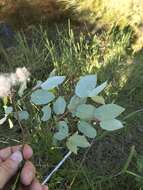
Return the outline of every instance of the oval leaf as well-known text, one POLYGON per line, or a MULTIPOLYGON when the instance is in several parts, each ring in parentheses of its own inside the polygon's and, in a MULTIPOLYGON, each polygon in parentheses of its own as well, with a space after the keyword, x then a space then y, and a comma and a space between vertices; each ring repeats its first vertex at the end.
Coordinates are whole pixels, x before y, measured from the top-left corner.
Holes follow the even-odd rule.
POLYGON ((12 120, 9 118, 8 121, 10 129, 12 129, 14 125, 13 124, 12 120))
POLYGON ((66 106, 66 102, 64 98, 60 96, 59 98, 58 96, 58 98, 54 104, 53 106, 54 112, 58 115, 59 114, 63 114, 65 112, 66 106))
POLYGON ((65 79, 65 76, 55 76, 48 78, 45 82, 41 84, 41 88, 44 89, 49 90, 54 88, 61 84, 62 84, 65 79))
POLYGON ((88 123, 84 121, 80 121, 79 125, 78 123, 78 128, 80 132, 84 134, 86 136, 90 138, 95 138, 97 133, 95 129, 88 123))
POLYGON ((48 121, 50 119, 51 115, 51 109, 49 105, 47 105, 42 108, 43 115, 41 119, 43 121, 48 121))
POLYGON ((76 113, 75 113, 77 117, 83 120, 91 120, 95 117, 94 116, 95 107, 89 104, 81 104, 83 105, 79 105, 77 108, 76 113))
POLYGON ((24 92, 27 88, 27 81, 26 81, 22 83, 21 83, 20 87, 18 91, 18 94, 21 98, 23 96, 24 92))
POLYGON ((61 121, 57 124, 59 125, 57 126, 59 131, 58 132, 54 134, 54 138, 61 141, 62 140, 66 138, 69 134, 69 129, 67 123, 65 121, 61 121))
POLYGON ((17 120, 17 115, 18 113, 19 120, 27 120, 29 117, 29 113, 26 111, 18 111, 16 115, 16 112, 14 115, 17 120))
POLYGON ((105 104, 107 105, 103 105, 96 109, 95 110, 94 114, 95 118, 101 121, 113 119, 120 115, 125 109, 122 107, 115 104, 105 104))
POLYGON ((110 131, 118 130, 119 129, 123 128, 123 125, 119 120, 115 119, 111 119, 113 120, 109 120, 100 122, 100 127, 105 130, 110 131))
POLYGON ((94 89, 89 93, 89 97, 94 97, 98 95, 102 90, 103 92, 103 90, 107 85, 107 81, 105 82, 94 89))
POLYGON ((72 141, 68 139, 66 143, 67 148, 72 152, 76 154, 77 154, 78 149, 77 145, 73 144, 75 143, 73 142, 72 141))
POLYGON ((69 111, 74 112, 77 108, 79 105, 84 104, 85 104, 87 99, 85 98, 81 98, 75 95, 71 98, 71 99, 68 105, 68 107, 69 111))
POLYGON ((35 91, 31 94, 31 102, 37 105, 42 105, 47 104, 52 101, 55 97, 52 93, 42 89, 39 89, 35 91))
POLYGON ((96 97, 91 97, 91 99, 95 102, 99 104, 105 104, 105 101, 103 97, 101 96, 94 96, 96 97))
POLYGON ((7 115, 8 115, 13 112, 13 107, 9 106, 10 107, 4 106, 6 116, 7 115))
POLYGON ((7 119, 7 115, 5 115, 4 118, 0 119, 0 125, 2 125, 7 119))
POLYGON ((95 88, 97 81, 97 76, 95 75, 88 75, 84 77, 81 77, 79 81, 76 86, 75 91, 76 95, 80 97, 88 97, 89 93, 95 88))
POLYGON ((86 136, 78 135, 76 132, 75 134, 71 136, 68 140, 69 143, 75 146, 85 148, 89 147, 90 145, 86 138, 84 137, 86 136))

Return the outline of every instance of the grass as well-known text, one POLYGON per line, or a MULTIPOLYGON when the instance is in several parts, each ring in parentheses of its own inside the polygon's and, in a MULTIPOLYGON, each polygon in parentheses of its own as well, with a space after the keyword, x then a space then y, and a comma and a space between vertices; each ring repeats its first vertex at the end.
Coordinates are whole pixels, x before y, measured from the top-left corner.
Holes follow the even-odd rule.
MULTIPOLYGON (((143 58, 141 52, 135 55, 132 49, 133 35, 132 30, 128 27, 122 30, 117 27, 113 27, 109 30, 102 30, 102 32, 93 34, 88 30, 80 31, 78 27, 74 27, 69 20, 68 23, 43 27, 41 26, 31 28, 21 32, 17 32, 11 48, 5 49, 1 46, 0 52, 1 54, 1 72, 5 72, 13 70, 17 67, 22 66, 30 67, 32 74, 32 83, 37 79, 45 80, 54 67, 57 73, 63 75, 67 75, 69 79, 65 86, 67 92, 66 97, 72 92, 74 81, 82 75, 92 73, 98 73, 99 83, 108 80, 109 85, 104 94, 107 103, 111 102, 115 102, 126 108, 125 115, 121 118, 125 124, 125 129, 109 134, 99 141, 96 140, 86 156, 84 151, 80 152, 78 157, 72 156, 52 179, 49 184, 50 189, 57 190, 70 189, 75 190, 79 189, 87 190, 134 189, 142 189, 142 180, 132 174, 142 175, 137 165, 139 159, 143 153, 142 149, 143 145, 142 134, 142 112, 137 112, 130 117, 126 118, 129 114, 137 110, 141 110, 143 103, 143 92, 142 88, 143 84, 143 67, 142 62, 143 58), (124 167, 129 157, 132 145, 135 145, 136 152, 130 162, 127 169, 130 172, 120 173, 124 167), (77 172, 82 159, 84 162, 78 174, 77 172)), ((42 179, 57 163, 62 157, 65 150, 61 151, 61 147, 53 148, 51 134, 47 129, 46 125, 42 125, 37 122, 33 123, 32 119, 30 123, 25 123, 30 134, 27 139, 33 148, 35 153, 34 162, 37 166, 39 179, 42 179)), ((16 140, 20 141, 20 137, 16 138, 20 133, 17 124, 14 128, 9 130, 7 126, 0 127, 0 132, 1 148, 10 144, 17 144, 16 140)))
POLYGON ((103 27, 107 28, 111 28, 114 26, 118 26, 121 30, 125 27, 126 27, 130 26, 134 31, 137 37, 137 39, 133 46, 134 51, 138 51, 138 50, 142 49, 143 39, 142 32, 143 4, 138 0, 134 1, 130 0, 123 1, 125 0, 118 0, 118 2, 115 0, 108 0, 110 1, 104 0, 89 0, 91 1, 85 0, 58 0, 58 1, 62 6, 64 10, 72 11, 71 12, 71 18, 76 20, 80 20, 81 22, 85 21, 93 25, 93 32, 95 29, 95 31, 103 28, 103 27))

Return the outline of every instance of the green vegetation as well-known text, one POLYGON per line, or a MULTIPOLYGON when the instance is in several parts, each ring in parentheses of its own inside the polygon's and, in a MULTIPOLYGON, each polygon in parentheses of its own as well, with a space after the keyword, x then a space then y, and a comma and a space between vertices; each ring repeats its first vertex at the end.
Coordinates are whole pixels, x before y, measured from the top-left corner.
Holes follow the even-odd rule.
MULTIPOLYGON (((122 130, 116 131, 98 138, 92 143, 92 147, 86 151, 82 150, 78 156, 72 156, 51 180, 49 186, 51 190, 61 190, 65 189, 80 190, 94 190, 99 189, 103 190, 126 189, 124 190, 132 189, 139 190, 143 189, 143 180, 142 169, 143 141, 142 137, 143 133, 142 121, 143 89, 143 66, 142 62, 143 60, 142 51, 135 53, 132 48, 134 41, 134 34, 130 27, 124 27, 122 30, 115 26, 107 30, 103 29, 99 32, 94 33, 87 30, 87 26, 83 26, 81 30, 73 23, 69 21, 62 24, 56 24, 45 26, 32 26, 31 28, 21 32, 17 32, 13 43, 13 47, 4 50, 1 44, 0 52, 1 56, 0 60, 1 66, 1 72, 11 72, 17 67, 27 66, 32 72, 29 88, 35 84, 37 78, 43 81, 47 79, 47 74, 56 69, 57 75, 68 75, 69 79, 60 93, 66 92, 65 97, 67 98, 73 93, 75 82, 82 75, 97 73, 99 84, 108 80, 108 85, 103 95, 107 104, 113 102, 125 107, 126 110, 121 118, 125 126, 122 130)), ((43 176, 47 175, 47 169, 51 170, 63 157, 65 150, 60 147, 54 148, 51 134, 47 132, 47 128, 46 124, 41 124, 32 120, 27 123, 23 123, 26 127, 26 140, 30 143, 33 148, 35 153, 34 162, 37 166, 39 179, 43 180, 43 176)), ((17 122, 15 121, 13 129, 9 129, 7 123, 0 127, 0 136, 1 148, 10 144, 16 144, 21 141, 20 132, 17 122)), ((51 122, 51 129, 53 124, 51 122)))

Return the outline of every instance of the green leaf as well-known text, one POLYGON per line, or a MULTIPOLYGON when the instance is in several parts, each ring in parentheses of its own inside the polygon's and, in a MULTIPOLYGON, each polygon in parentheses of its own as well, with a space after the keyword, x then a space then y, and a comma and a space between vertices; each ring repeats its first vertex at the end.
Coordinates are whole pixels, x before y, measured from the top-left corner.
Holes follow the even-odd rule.
POLYGON ((75 91, 76 95, 83 98, 86 97, 88 97, 89 93, 96 87, 97 80, 97 76, 95 75, 88 75, 84 77, 81 77, 79 81, 76 86, 75 91))
POLYGON ((9 117, 8 121, 10 129, 12 129, 14 125, 13 124, 13 123, 9 117))
POLYGON ((7 115, 8 115, 13 112, 13 107, 9 106, 10 107, 4 106, 6 116, 7 115))
POLYGON ((102 90, 103 92, 103 90, 107 85, 107 81, 105 82, 94 89, 89 93, 89 97, 94 97, 98 95, 102 90))
POLYGON ((77 108, 75 115, 79 118, 83 120, 91 120, 95 117, 94 116, 95 107, 89 104, 81 104, 83 105, 79 105, 77 108))
POLYGON ((31 102, 37 105, 42 105, 47 104, 52 101, 55 97, 52 93, 47 91, 48 90, 39 89, 35 91, 31 94, 31 102))
POLYGON ((41 88, 44 89, 48 90, 52 89, 56 87, 58 87, 58 85, 62 84, 65 79, 65 76, 55 76, 48 78, 45 82, 41 84, 41 88))
POLYGON ((96 97, 91 97, 91 99, 95 102, 99 104, 105 104, 105 101, 103 97, 101 96, 94 96, 96 97))
POLYGON ((95 118, 101 121, 113 119, 120 115, 125 109, 122 107, 115 104, 105 104, 107 105, 103 105, 96 109, 95 110, 94 114, 95 118))
POLYGON ((24 92, 27 88, 27 82, 26 81, 22 83, 21 83, 20 87, 18 91, 18 94, 21 98, 23 96, 24 92))
POLYGON ((97 133, 95 129, 88 123, 84 121, 80 121, 79 125, 78 123, 78 128, 80 132, 84 134, 86 136, 90 138, 95 138, 97 133))
POLYGON ((49 105, 47 105, 42 108, 43 115, 41 119, 43 121, 48 121, 51 117, 51 109, 49 105))
POLYGON ((68 138, 69 133, 69 129, 67 123, 65 121, 61 121, 57 124, 59 125, 57 126, 59 131, 58 132, 54 134, 54 138, 60 141, 66 138, 67 136, 68 138))
POLYGON ((18 111, 17 114, 15 112, 14 116, 17 120, 18 119, 17 116, 18 113, 18 116, 21 122, 21 120, 27 120, 29 117, 29 113, 26 111, 18 111))
POLYGON ((78 147, 85 148, 89 147, 90 145, 86 138, 84 138, 86 137, 82 135, 78 135, 76 132, 75 134, 71 136, 68 140, 69 143, 78 147))
POLYGON ((77 154, 78 149, 77 145, 73 144, 75 143, 73 142, 72 141, 68 139, 66 143, 67 148, 72 152, 76 154, 77 154))
POLYGON ((54 68, 49 75, 49 77, 52 77, 56 75, 56 69, 54 68))
POLYGON ((66 106, 66 102, 64 98, 60 96, 59 98, 58 96, 58 98, 54 104, 53 105, 54 112, 58 115, 59 114, 63 114, 65 112, 66 106))
POLYGON ((81 98, 75 95, 71 98, 71 99, 68 105, 68 107, 69 111, 74 112, 77 108, 79 105, 84 104, 85 104, 87 99, 85 98, 81 98))
POLYGON ((123 125, 119 120, 115 119, 110 119, 112 120, 101 121, 100 123, 100 127, 105 130, 110 131, 112 131, 123 128, 123 125))
POLYGON ((7 115, 5 115, 4 118, 0 119, 0 126, 1 124, 2 126, 3 122, 4 124, 7 119, 7 115))
POLYGON ((3 100, 4 106, 7 106, 8 102, 9 101, 7 96, 3 97, 3 100))

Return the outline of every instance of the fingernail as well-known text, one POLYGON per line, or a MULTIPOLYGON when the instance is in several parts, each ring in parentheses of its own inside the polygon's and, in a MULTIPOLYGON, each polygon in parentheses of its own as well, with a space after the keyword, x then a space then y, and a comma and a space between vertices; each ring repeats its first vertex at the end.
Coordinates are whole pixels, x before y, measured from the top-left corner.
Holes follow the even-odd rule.
POLYGON ((13 153, 10 158, 14 161, 18 162, 19 164, 23 159, 23 157, 21 152, 19 151, 17 151, 13 153))

